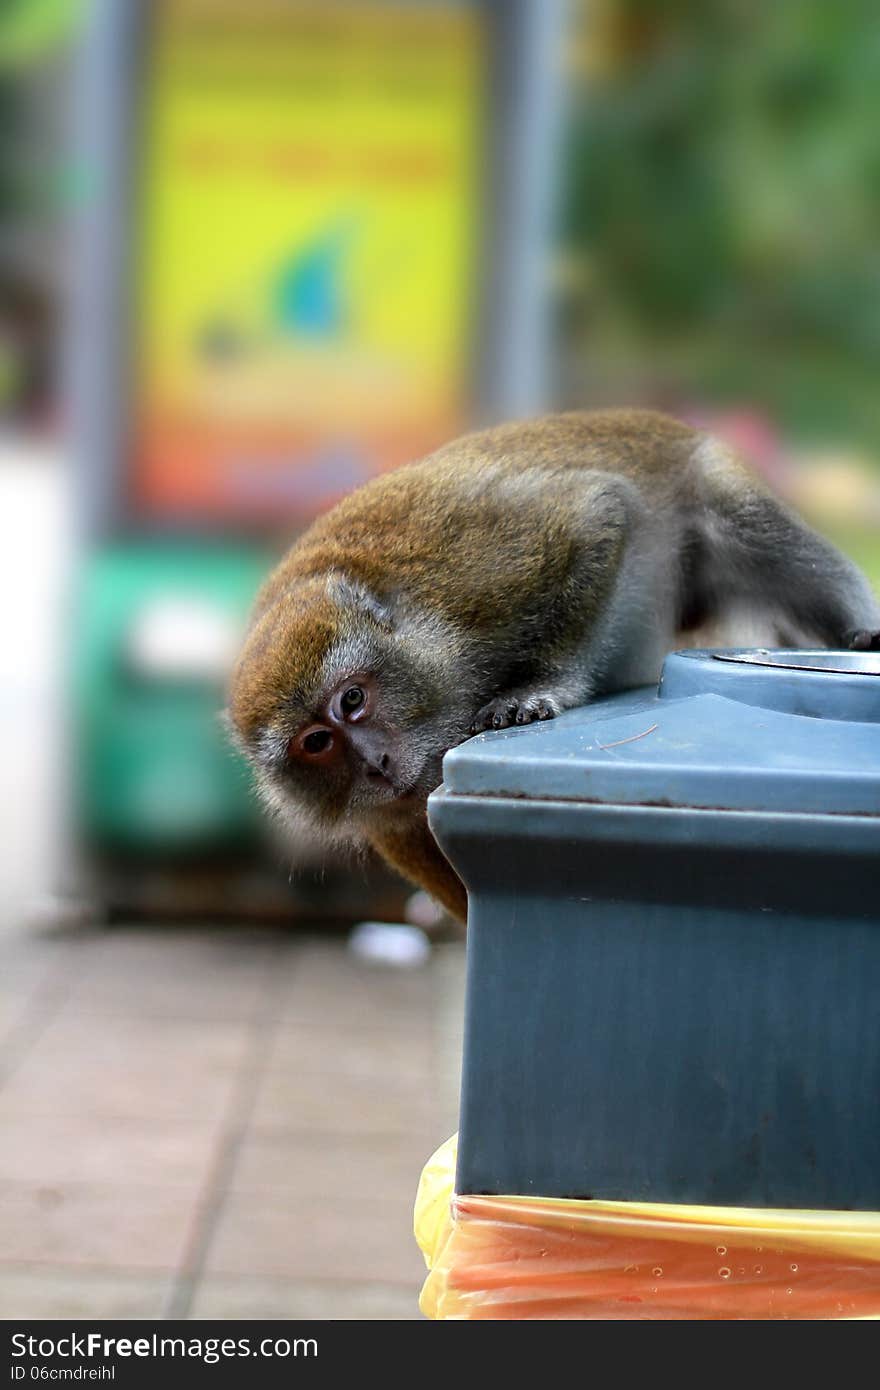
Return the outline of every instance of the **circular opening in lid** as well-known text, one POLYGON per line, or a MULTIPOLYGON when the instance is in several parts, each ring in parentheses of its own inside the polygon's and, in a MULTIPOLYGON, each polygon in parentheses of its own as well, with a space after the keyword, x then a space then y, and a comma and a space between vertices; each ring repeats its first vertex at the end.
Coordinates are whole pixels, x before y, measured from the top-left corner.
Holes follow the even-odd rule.
POLYGON ((880 652, 869 652, 816 650, 812 651, 756 649, 748 652, 717 652, 713 654, 714 660, 728 663, 815 672, 880 676, 880 652))
POLYGON ((710 693, 747 704, 815 718, 875 723, 880 723, 880 658, 879 652, 863 652, 756 648, 738 649, 686 650, 666 656, 659 689, 660 698, 675 699, 710 693))

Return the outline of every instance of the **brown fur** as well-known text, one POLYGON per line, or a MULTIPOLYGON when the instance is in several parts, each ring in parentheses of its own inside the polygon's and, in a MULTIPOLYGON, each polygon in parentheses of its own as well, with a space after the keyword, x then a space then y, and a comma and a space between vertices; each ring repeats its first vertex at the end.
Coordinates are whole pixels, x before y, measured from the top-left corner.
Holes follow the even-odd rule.
POLYGON ((295 697, 298 692, 291 689, 291 672, 300 672, 299 684, 306 689, 314 681, 325 653, 339 632, 338 611, 326 593, 323 583, 317 581, 283 589, 268 605, 258 605, 258 614, 236 666, 231 687, 230 713, 239 733, 247 740, 266 723, 276 708, 279 691, 289 692, 295 697))
POLYGON ((673 491, 698 437, 691 428, 651 411, 574 412, 523 424, 506 425, 455 440, 424 460, 379 477, 354 492, 314 523, 287 555, 262 592, 257 606, 265 608, 292 586, 338 568, 381 593, 390 579, 426 607, 471 628, 497 620, 498 574, 502 573, 507 587, 527 602, 531 593, 540 598, 566 575, 570 542, 550 496, 545 507, 547 529, 537 527, 532 516, 521 518, 504 507, 495 512, 475 509, 461 485, 495 468, 512 477, 537 469, 544 473, 581 473, 593 469, 656 483, 659 489, 673 491), (437 554, 437 534, 443 538, 443 554, 437 554), (468 607, 462 611, 463 591, 468 607))
POLYGON ((384 859, 405 878, 418 884, 434 897, 457 919, 464 922, 467 916, 467 892, 443 855, 424 820, 414 820, 406 824, 399 824, 389 827, 378 826, 368 833, 369 842, 384 859))

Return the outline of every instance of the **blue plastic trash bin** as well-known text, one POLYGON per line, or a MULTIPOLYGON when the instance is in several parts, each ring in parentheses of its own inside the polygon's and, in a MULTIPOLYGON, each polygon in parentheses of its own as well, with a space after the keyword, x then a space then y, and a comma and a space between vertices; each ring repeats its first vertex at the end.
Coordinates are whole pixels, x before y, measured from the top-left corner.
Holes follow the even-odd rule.
POLYGON ((443 784, 429 802, 430 825, 470 892, 466 1015, 457 1191, 773 1207, 880 1210, 880 657, 849 653, 687 652, 668 657, 659 687, 602 699, 548 723, 478 736, 446 755, 443 784))

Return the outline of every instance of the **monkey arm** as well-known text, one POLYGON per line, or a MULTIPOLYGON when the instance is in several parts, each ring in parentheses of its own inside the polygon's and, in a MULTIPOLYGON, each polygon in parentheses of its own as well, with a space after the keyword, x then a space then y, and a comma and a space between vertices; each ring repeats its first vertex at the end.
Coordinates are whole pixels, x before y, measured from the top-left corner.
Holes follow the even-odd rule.
POLYGON ((428 827, 424 807, 420 816, 409 824, 386 828, 381 826, 371 827, 367 837, 369 842, 392 867, 408 879, 423 888, 440 902, 454 917, 465 923, 467 918, 467 895, 465 887, 441 852, 428 827))
POLYGON ((553 585, 546 585, 542 602, 529 611, 517 610, 518 626, 506 650, 502 641, 496 654, 494 688, 488 688, 469 728, 472 733, 547 720, 590 699, 625 661, 636 670, 623 672, 623 683, 640 684, 651 680, 658 672, 663 646, 661 634, 672 630, 671 582, 664 572, 673 566, 651 537, 652 519, 629 481, 594 474, 586 487, 574 497, 564 519, 551 534, 560 566, 553 585))

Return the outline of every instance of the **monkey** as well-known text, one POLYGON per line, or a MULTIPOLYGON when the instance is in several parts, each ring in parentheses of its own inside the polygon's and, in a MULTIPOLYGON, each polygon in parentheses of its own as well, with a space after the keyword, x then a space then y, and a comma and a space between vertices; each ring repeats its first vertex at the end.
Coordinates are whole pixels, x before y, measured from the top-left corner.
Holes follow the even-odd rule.
POLYGON ((304 814, 329 837, 367 844, 464 922, 467 908, 466 890, 434 841, 427 823, 426 798, 441 782, 443 754, 475 733, 547 720, 598 695, 656 682, 665 653, 685 645, 840 647, 880 650, 880 607, 863 573, 776 497, 723 442, 670 417, 642 409, 567 413, 465 435, 424 459, 372 479, 315 521, 271 574, 257 598, 248 634, 230 682, 229 715, 234 737, 252 765, 264 800, 285 819, 304 814))

